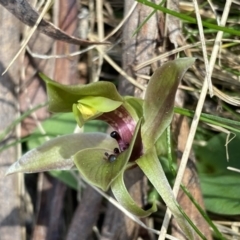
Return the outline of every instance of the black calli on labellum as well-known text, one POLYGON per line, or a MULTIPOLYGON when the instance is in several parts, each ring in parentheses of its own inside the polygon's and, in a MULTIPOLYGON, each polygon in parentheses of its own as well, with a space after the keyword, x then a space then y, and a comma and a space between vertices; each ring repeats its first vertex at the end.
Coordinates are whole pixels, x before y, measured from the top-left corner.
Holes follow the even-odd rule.
MULTIPOLYGON (((110 162, 114 162, 117 158, 117 155, 113 154, 110 154, 106 152, 103 154, 108 158, 106 159, 110 162)), ((119 148, 114 148, 117 149, 119 148)))
POLYGON ((119 154, 120 152, 118 148, 114 148, 114 152, 115 154, 119 154))
POLYGON ((112 131, 114 132, 111 132, 110 136, 118 141, 121 139, 121 138, 118 132, 116 131, 112 131))
POLYGON ((114 131, 110 133, 110 136, 118 142, 121 152, 122 151, 126 150, 129 146, 129 143, 125 143, 122 139, 120 135, 117 131, 114 131))
POLYGON ((110 154, 108 158, 109 162, 114 162, 117 158, 117 156, 113 154, 111 154, 111 156, 110 154))

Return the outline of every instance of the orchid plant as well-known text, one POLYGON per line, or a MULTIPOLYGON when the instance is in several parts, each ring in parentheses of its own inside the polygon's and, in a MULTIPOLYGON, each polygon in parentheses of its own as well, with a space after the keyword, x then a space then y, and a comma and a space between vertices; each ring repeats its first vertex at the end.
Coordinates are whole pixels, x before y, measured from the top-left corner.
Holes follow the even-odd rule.
POLYGON ((170 124, 173 116, 175 94, 179 83, 187 69, 194 63, 195 58, 183 58, 167 62, 155 71, 150 80, 143 100, 138 98, 127 96, 123 97, 118 92, 114 84, 102 81, 83 85, 66 86, 58 83, 41 74, 40 75, 46 84, 49 103, 49 112, 73 112, 77 122, 80 128, 89 120, 98 119, 107 122, 114 130, 110 135, 103 133, 78 133, 57 137, 28 152, 9 168, 7 174, 18 173, 16 172, 30 173, 54 170, 68 170, 77 168, 83 178, 89 182, 105 191, 110 188, 118 202, 129 211, 139 217, 146 217, 157 210, 155 203, 149 210, 144 210, 135 203, 126 189, 123 178, 125 171, 130 171, 134 167, 140 167, 149 180, 153 185, 175 217, 183 231, 189 239, 194 239, 192 229, 183 216, 166 177, 158 157, 161 152, 159 142, 163 133, 170 124))

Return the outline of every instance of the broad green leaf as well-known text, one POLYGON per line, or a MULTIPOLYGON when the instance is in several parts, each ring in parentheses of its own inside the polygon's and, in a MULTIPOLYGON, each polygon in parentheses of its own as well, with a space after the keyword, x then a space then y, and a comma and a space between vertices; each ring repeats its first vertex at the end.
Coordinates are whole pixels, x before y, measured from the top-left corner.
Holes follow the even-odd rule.
POLYGON ((143 109, 144 123, 142 127, 142 132, 144 147, 147 149, 153 146, 158 139, 172 120, 174 104, 175 96, 178 85, 184 74, 191 65, 193 65, 195 58, 181 58, 176 60, 167 62, 155 71, 150 80, 146 91, 144 104, 143 105, 143 109))
POLYGON ((236 167, 234 168, 240 169, 240 153, 239 149, 240 143, 240 134, 237 134, 235 138, 231 140, 229 144, 227 144, 227 148, 225 147, 227 135, 225 134, 218 134, 212 138, 208 141, 206 146, 202 147, 196 147, 195 149, 198 161, 197 165, 199 173, 200 181, 205 203, 207 210, 215 213, 229 215, 233 215, 240 214, 240 190, 239 192, 240 174, 238 173, 227 170, 227 166, 236 167), (229 161, 227 161, 226 152, 228 149, 229 161))
POLYGON ((96 148, 86 149, 82 150, 75 154, 74 158, 74 162, 78 169, 81 175, 85 178, 92 184, 106 191, 110 186, 113 181, 124 169, 131 156, 134 145, 139 132, 141 122, 140 120, 137 126, 136 125, 135 131, 128 149, 122 152, 118 155, 114 154, 114 147, 111 150, 103 148, 96 148), (115 156, 113 160, 108 156, 113 156, 115 156))
POLYGON ((240 178, 239 173, 235 173, 234 175, 226 173, 226 176, 222 174, 220 175, 206 175, 200 174, 201 190, 202 188, 204 199, 205 205, 207 210, 218 214, 229 215, 240 215, 240 192, 239 188, 240 178))
POLYGON ((78 134, 72 134, 58 137, 49 141, 45 143, 41 146, 31 150, 24 155, 8 169, 7 174, 10 174, 18 172, 30 173, 54 170, 69 170, 75 168, 73 160, 73 155, 82 149, 89 148, 100 147, 108 149, 113 149, 117 146, 117 142, 108 135, 101 133, 80 133, 78 134))
POLYGON ((73 132, 76 127, 76 121, 75 121, 73 113, 58 113, 60 114, 55 114, 41 123, 42 127, 46 133, 47 134, 42 134, 40 130, 37 127, 35 130, 31 135, 32 137, 27 143, 28 149, 32 149, 37 147, 45 143, 46 142, 45 137, 47 136, 51 138, 57 137, 62 135, 69 134, 73 133, 73 132))
POLYGON ((152 213, 157 211, 157 208, 155 202, 153 204, 151 208, 147 210, 144 210, 138 206, 134 200, 132 198, 126 188, 124 183, 123 178, 124 171, 122 171, 120 175, 114 180, 111 186, 111 189, 114 196, 121 205, 130 212, 135 215, 142 218, 151 215, 152 213))
POLYGON ((102 132, 106 133, 108 128, 109 128, 109 125, 106 123, 100 120, 91 120, 93 121, 89 121, 84 124, 84 132, 102 132))
POLYGON ((28 136, 14 141, 9 144, 6 144, 1 147, 0 148, 0 152, 9 147, 14 146, 19 143, 23 143, 26 142, 27 144, 28 150, 31 149, 35 148, 41 145, 45 142, 46 142, 46 137, 51 138, 58 137, 56 136, 72 133, 76 127, 76 122, 72 113, 67 113, 63 114, 56 114, 47 119, 42 122, 41 125, 43 128, 45 133, 44 133, 37 128, 36 129, 32 134, 28 136))
POLYGON ((187 221, 185 219, 179 209, 180 208, 174 196, 171 188, 162 167, 159 160, 157 156, 157 153, 155 147, 151 147, 153 148, 148 149, 146 153, 137 160, 136 162, 141 169, 158 192, 167 206, 171 211, 182 230, 188 238, 189 239, 194 239, 193 231, 191 227, 187 221))
POLYGON ((49 172, 50 175, 56 178, 67 185, 68 186, 76 190, 79 190, 78 186, 78 182, 76 178, 72 173, 71 171, 62 171, 54 170, 49 172))
POLYGON ((46 82, 49 102, 49 110, 53 112, 72 112, 72 106, 74 103, 78 103, 78 101, 87 97, 102 97, 110 99, 114 101, 122 102, 123 100, 121 96, 118 92, 114 84, 109 82, 102 82, 104 81, 92 83, 85 85, 63 85, 52 80, 46 76, 44 74, 40 73, 41 78, 46 82))

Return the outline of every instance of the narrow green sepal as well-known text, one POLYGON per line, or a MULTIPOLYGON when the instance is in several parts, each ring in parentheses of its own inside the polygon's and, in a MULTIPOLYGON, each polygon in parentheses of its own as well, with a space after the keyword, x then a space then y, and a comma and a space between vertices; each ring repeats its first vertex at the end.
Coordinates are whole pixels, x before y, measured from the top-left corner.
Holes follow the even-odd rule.
POLYGON ((177 222, 186 236, 190 239, 194 239, 194 236, 192 228, 183 216, 179 209, 178 204, 175 198, 171 188, 164 172, 159 160, 157 156, 157 153, 155 147, 151 147, 153 148, 148 149, 146 153, 137 160, 135 161, 147 177, 159 194, 176 219, 177 222))
POLYGON ((157 207, 155 201, 153 204, 151 208, 147 210, 144 210, 136 204, 137 203, 133 200, 125 186, 123 178, 124 172, 123 170, 120 175, 114 180, 111 186, 111 189, 114 196, 119 203, 126 209, 130 212, 138 217, 142 217, 140 218, 146 217, 157 211, 157 207))
POLYGON ((104 81, 92 83, 85 85, 63 85, 50 79, 42 73, 39 73, 40 77, 45 81, 47 87, 47 91, 49 103, 49 111, 56 112, 72 112, 72 105, 82 99, 88 97, 103 97, 110 100, 119 102, 123 102, 123 98, 121 96, 118 92, 114 84, 110 82, 104 82, 104 81))

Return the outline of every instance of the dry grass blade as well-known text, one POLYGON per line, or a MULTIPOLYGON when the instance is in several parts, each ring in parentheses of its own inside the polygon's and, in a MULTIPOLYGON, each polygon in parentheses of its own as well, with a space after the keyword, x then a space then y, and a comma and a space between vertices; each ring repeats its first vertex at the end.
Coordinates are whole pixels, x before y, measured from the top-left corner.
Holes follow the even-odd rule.
POLYGON ((24 42, 22 46, 11 62, 6 69, 2 74, 2 75, 6 73, 9 68, 19 55, 26 46, 29 40, 33 34, 36 30, 37 29, 45 34, 50 37, 54 39, 78 45, 83 45, 104 44, 108 44, 110 43, 102 42, 89 42, 89 41, 76 38, 77 37, 70 36, 65 33, 51 23, 42 19, 44 15, 52 4, 52 0, 48 0, 43 9, 43 10, 40 15, 33 9, 27 1, 23 1, 15 0, 10 3, 2 0, 0 2, 1 6, 2 5, 9 11, 15 15, 18 19, 24 23, 29 26, 33 26, 33 27, 29 34, 27 38, 24 42))
MULTIPOLYGON (((26 46, 33 34, 36 30, 43 17, 47 11, 51 4, 51 0, 48 0, 43 9, 43 10, 37 19, 37 20, 34 26, 29 33, 28 36, 23 43, 21 47, 17 53, 9 64, 5 70, 2 74, 3 76, 6 73, 13 63, 21 53, 22 51, 26 46)), ((24 5, 19 5, 22 6, 24 5)), ((15 13, 14 15, 16 16, 15 13)))
MULTIPOLYGON (((30 55, 35 58, 46 59, 64 58, 71 57, 75 56, 80 55, 89 51, 95 48, 94 44, 93 46, 87 47, 87 48, 80 51, 73 52, 68 54, 60 55, 45 55, 32 52, 30 48, 27 46, 26 48, 30 55)), ((132 13, 136 7, 138 3, 136 2, 134 2, 134 3, 129 11, 126 15, 116 27, 102 40, 106 41, 107 40, 115 34, 124 24, 128 19, 129 17, 132 13)))
POLYGON ((128 74, 114 62, 101 48, 97 47, 96 47, 98 51, 102 54, 105 60, 120 74, 124 77, 135 86, 140 89, 143 90, 145 90, 145 87, 140 84, 134 79, 128 75, 126 75, 128 74))
POLYGON ((234 106, 240 106, 240 99, 239 97, 235 97, 235 98, 228 95, 224 93, 215 87, 213 87, 214 93, 215 94, 221 99, 226 102, 234 106))
POLYGON ((208 86, 210 95, 212 98, 213 94, 213 89, 211 79, 211 74, 210 74, 208 66, 209 66, 207 51, 206 47, 205 38, 203 30, 203 27, 200 12, 199 14, 198 2, 195 0, 193 0, 196 16, 198 24, 199 33, 201 41, 202 47, 202 49, 204 60, 206 72, 206 78, 208 82, 208 86))
MULTIPOLYGON (((104 28, 103 11, 103 2, 102 0, 98 0, 97 2, 96 0, 96 8, 97 22, 97 26, 98 38, 101 42, 103 40, 104 36, 104 28)), ((99 80, 100 75, 103 63, 103 56, 99 51, 98 54, 98 64, 97 69, 95 75, 92 80, 95 82, 99 80)), ((99 48, 101 48, 100 46, 99 48)))
MULTIPOLYGON (((201 42, 197 42, 197 43, 185 45, 177 48, 173 50, 169 51, 158 56, 152 58, 147 61, 141 63, 135 66, 134 65, 134 70, 137 71, 151 64, 160 60, 162 60, 170 56, 180 52, 189 49, 193 49, 193 48, 201 45, 201 42)), ((206 40, 209 42, 215 41, 213 40, 206 40)))
POLYGON ((232 167, 227 167, 228 170, 240 173, 240 169, 239 169, 232 167))

